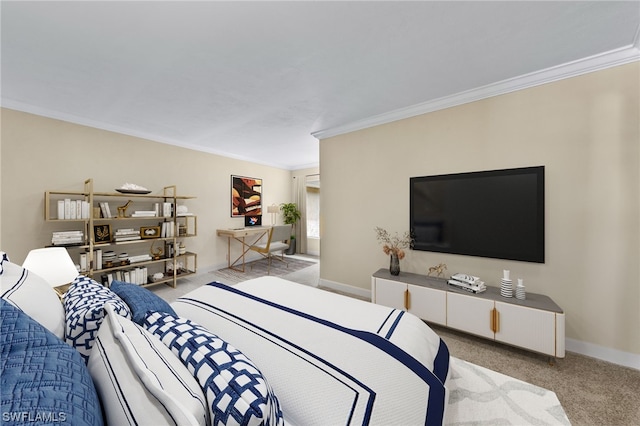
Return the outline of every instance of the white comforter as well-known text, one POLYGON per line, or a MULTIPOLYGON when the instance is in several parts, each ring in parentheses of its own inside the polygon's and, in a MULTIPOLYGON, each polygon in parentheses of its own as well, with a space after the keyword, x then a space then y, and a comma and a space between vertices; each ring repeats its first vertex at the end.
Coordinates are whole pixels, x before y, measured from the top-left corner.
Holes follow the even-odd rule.
POLYGON ((430 328, 411 314, 303 286, 273 277, 264 277, 241 283, 233 287, 211 284, 196 290, 171 304, 178 314, 198 322, 244 352, 262 371, 278 396, 286 419, 289 423, 302 425, 393 424, 443 424, 448 395, 445 385, 449 372, 449 355, 446 346, 430 328))

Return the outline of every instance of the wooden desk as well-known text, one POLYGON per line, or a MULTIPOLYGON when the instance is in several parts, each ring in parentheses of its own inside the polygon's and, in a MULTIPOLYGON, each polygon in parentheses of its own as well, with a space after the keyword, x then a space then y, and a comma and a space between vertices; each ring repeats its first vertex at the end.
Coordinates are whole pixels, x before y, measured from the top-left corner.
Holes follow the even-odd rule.
POLYGON ((271 228, 272 227, 258 226, 253 227, 221 229, 216 230, 219 237, 227 237, 228 241, 228 252, 227 257, 228 263, 228 267, 241 272, 245 272, 245 255, 250 249, 251 245, 268 233, 271 228), (232 263, 230 253, 232 240, 238 241, 241 245, 242 254, 237 257, 232 263), (246 237, 256 237, 252 244, 248 244, 244 241, 246 237), (241 269, 235 265, 241 261, 241 269))

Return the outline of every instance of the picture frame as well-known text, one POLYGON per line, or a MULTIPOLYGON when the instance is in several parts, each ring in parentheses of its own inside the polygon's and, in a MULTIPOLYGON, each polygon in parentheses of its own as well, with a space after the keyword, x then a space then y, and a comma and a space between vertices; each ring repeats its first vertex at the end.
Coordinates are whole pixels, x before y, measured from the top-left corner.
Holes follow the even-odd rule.
POLYGON ((104 243, 111 242, 111 226, 108 224, 101 225, 93 225, 93 235, 95 243, 104 243))
POLYGON ((145 227, 140 227, 140 236, 142 239, 146 239, 159 238, 161 230, 160 226, 149 226, 145 227))
POLYGON ((235 175, 231 175, 231 217, 238 217, 262 215, 262 179, 235 175))

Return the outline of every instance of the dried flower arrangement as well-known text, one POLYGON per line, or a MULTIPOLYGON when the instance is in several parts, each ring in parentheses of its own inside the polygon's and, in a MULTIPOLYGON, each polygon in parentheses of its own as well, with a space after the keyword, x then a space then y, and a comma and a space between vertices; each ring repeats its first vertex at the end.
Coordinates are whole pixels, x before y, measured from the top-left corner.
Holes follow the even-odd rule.
POLYGON ((383 244, 383 252, 388 255, 394 253, 399 259, 403 259, 405 255, 404 249, 410 246, 411 241, 411 237, 408 231, 401 236, 396 232, 393 236, 383 228, 377 227, 375 229, 376 233, 376 237, 379 243, 383 244))

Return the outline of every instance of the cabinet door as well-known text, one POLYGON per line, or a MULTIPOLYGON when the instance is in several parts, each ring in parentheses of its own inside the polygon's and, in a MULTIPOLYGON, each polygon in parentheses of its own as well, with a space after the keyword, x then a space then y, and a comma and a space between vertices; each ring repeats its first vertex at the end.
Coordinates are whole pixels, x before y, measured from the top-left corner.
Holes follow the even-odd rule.
POLYGON ((378 304, 394 308, 401 310, 405 310, 405 291, 408 286, 404 283, 385 279, 376 278, 375 281, 375 303, 378 304))
POLYGON ((409 307, 408 311, 413 314, 424 320, 443 325, 446 325, 446 292, 439 290, 413 285, 408 285, 409 293, 409 307))
POLYGON ((499 328, 495 335, 495 340, 528 349, 553 356, 555 356, 555 313, 496 301, 496 308, 499 314, 499 328))
POLYGON ((492 311, 494 307, 494 301, 483 299, 477 297, 464 295, 452 292, 447 292, 447 326, 456 329, 484 337, 494 339, 494 333, 491 328, 491 321, 492 311))

